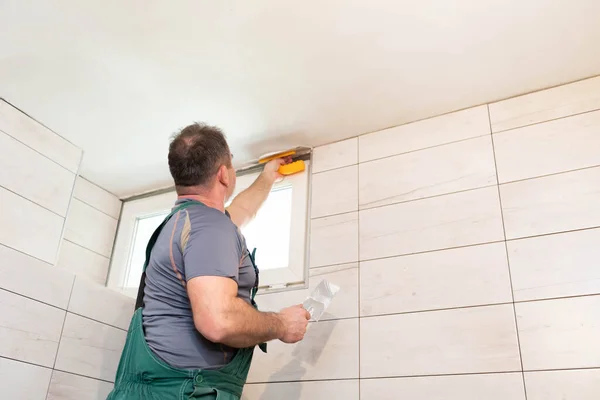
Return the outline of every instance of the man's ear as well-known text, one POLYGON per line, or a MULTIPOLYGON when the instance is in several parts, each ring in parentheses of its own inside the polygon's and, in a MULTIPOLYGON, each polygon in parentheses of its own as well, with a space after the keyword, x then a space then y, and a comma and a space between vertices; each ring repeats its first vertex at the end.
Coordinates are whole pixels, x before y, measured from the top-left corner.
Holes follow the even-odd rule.
POLYGON ((228 169, 225 165, 221 165, 218 171, 217 176, 219 182, 226 187, 229 187, 231 183, 228 171, 228 169))

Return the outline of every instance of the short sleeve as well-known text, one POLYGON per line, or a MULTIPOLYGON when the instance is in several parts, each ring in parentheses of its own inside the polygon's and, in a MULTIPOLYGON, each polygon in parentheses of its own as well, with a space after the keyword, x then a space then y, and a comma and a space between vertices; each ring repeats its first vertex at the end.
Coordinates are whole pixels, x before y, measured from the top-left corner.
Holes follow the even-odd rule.
POLYGON ((183 250, 183 257, 186 281, 199 276, 215 276, 228 277, 238 281, 241 248, 236 228, 226 216, 222 215, 212 215, 197 221, 192 220, 189 239, 183 250))

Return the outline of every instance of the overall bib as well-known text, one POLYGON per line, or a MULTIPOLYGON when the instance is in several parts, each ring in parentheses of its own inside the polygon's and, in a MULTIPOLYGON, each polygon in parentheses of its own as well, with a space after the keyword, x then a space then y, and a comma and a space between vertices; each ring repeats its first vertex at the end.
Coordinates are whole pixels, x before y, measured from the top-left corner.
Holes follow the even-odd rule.
MULTIPOLYGON (((240 400, 252 359, 254 348, 238 349, 231 362, 217 370, 186 370, 174 368, 158 358, 149 347, 145 339, 142 321, 143 299, 145 283, 145 271, 149 263, 151 251, 162 229, 173 215, 189 206, 203 204, 196 201, 188 201, 175 207, 153 234, 146 248, 146 258, 136 304, 136 309, 130 324, 126 341, 117 371, 115 385, 107 400, 180 400, 187 399, 216 400, 240 400)), ((256 309, 255 297, 258 286, 258 270, 254 261, 255 251, 250 256, 256 275, 256 281, 251 293, 251 303, 256 309)), ((259 347, 266 352, 266 344, 262 343, 259 347)))

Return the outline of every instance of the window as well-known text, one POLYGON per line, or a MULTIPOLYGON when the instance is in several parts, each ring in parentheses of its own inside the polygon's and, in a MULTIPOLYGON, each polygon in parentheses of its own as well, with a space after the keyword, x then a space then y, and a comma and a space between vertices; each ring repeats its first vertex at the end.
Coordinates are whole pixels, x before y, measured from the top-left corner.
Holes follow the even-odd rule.
MULTIPOLYGON (((256 248, 256 262, 260 270, 260 286, 271 290, 280 289, 294 285, 303 285, 308 271, 307 243, 308 209, 310 170, 310 163, 307 161, 307 170, 303 173, 290 176, 276 183, 267 199, 252 222, 242 229, 249 250, 256 248)), ((151 235, 169 212, 176 200, 175 191, 124 202, 111 263, 108 286, 118 289, 135 298, 145 259, 145 249, 151 235)), ((255 173, 238 177, 236 188, 232 198, 252 184, 259 173, 255 173)))

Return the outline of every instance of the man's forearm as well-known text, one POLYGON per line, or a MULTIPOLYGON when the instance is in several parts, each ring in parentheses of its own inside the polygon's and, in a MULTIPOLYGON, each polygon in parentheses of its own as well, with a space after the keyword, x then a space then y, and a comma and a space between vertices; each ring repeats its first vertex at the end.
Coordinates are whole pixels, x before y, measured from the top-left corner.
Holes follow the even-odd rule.
POLYGON ((234 222, 240 227, 251 221, 267 198, 272 188, 274 182, 264 174, 260 174, 253 184, 236 196, 228 209, 234 222))
POLYGON ((219 342, 232 347, 239 348, 250 347, 261 343, 280 338, 284 327, 281 321, 276 313, 265 312, 261 312, 257 310, 240 298, 236 298, 231 303, 223 315, 224 321, 224 328, 219 342))

